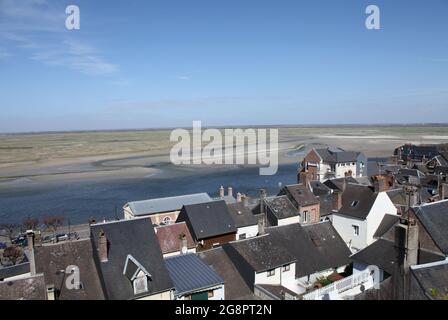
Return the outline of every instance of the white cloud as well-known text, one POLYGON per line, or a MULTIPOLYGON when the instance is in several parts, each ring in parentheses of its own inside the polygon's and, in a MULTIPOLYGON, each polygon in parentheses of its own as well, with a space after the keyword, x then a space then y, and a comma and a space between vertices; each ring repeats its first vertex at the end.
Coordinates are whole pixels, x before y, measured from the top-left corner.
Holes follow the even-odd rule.
POLYGON ((2 17, 0 24, 0 40, 5 43, 12 44, 19 49, 25 50, 31 59, 52 66, 60 66, 89 75, 110 75, 116 73, 119 68, 116 64, 109 62, 101 56, 99 51, 95 48, 80 40, 75 41, 71 38, 72 34, 65 29, 65 8, 59 3, 55 2, 49 3, 45 0, 3 0, 0 4, 0 17, 2 17))

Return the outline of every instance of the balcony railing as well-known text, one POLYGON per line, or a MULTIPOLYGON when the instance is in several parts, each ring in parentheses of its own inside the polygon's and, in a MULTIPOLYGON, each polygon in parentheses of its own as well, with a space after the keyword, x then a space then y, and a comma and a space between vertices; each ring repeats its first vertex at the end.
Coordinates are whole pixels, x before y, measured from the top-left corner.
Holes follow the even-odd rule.
POLYGON ((340 280, 334 282, 326 286, 303 295, 303 300, 322 300, 326 295, 330 295, 332 293, 337 293, 335 294, 340 295, 344 292, 366 283, 373 279, 370 273, 370 269, 350 276, 340 280))

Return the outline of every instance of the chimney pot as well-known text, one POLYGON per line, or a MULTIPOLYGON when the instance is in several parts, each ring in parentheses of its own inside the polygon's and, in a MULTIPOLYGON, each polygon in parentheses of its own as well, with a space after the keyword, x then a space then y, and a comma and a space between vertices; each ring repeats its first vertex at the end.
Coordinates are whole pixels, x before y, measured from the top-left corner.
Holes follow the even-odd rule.
POLYGON ((224 188, 222 185, 219 189, 219 197, 222 198, 224 197, 224 188))
POLYGON ((238 203, 242 202, 242 194, 239 192, 238 191, 236 200, 238 203))
POLYGON ((229 186, 228 189, 228 195, 229 197, 233 196, 233 188, 229 186))

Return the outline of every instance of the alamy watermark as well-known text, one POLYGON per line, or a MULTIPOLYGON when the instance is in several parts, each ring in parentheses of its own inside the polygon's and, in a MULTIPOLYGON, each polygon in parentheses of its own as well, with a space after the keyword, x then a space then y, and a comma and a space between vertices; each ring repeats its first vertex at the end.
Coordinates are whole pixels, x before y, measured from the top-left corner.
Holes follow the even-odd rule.
POLYGON ((278 129, 255 129, 251 128, 243 129, 226 129, 220 130, 211 128, 203 130, 201 121, 193 121, 193 125, 192 130, 180 129, 176 129, 171 132, 170 139, 171 142, 177 142, 170 151, 170 159, 173 164, 178 165, 204 164, 207 165, 242 165, 246 164, 251 165, 259 165, 263 166, 259 170, 260 175, 275 175, 278 169, 278 129), (202 143, 207 143, 204 147, 202 143))

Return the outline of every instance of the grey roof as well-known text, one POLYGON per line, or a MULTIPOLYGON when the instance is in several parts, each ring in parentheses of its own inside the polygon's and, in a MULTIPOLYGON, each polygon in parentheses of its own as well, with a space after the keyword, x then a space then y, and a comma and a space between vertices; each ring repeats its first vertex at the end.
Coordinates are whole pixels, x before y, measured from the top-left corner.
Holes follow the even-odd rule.
POLYGON ((47 285, 51 284, 60 289, 56 290, 56 299, 61 300, 103 300, 104 296, 98 272, 94 260, 93 248, 90 239, 81 239, 83 240, 69 241, 40 246, 36 246, 34 250, 35 254, 36 272, 45 274, 45 281, 47 285), (59 271, 64 270, 70 265, 74 265, 78 267, 82 284, 81 288, 77 290, 68 290, 64 284, 66 278, 66 274, 59 271))
POLYGON ((26 278, 9 281, 0 282, 0 300, 46 300, 46 288, 43 274, 40 274, 26 278))
POLYGON ((25 274, 30 272, 30 266, 29 262, 24 262, 26 263, 21 263, 16 265, 3 268, 0 268, 0 281, 3 279, 13 277, 18 275, 25 274))
POLYGON ((127 204, 135 216, 142 215, 148 215, 163 212, 167 212, 179 210, 185 205, 189 205, 194 204, 208 202, 212 201, 212 198, 206 193, 199 193, 195 194, 192 194, 175 196, 171 197, 160 198, 138 201, 128 202, 127 204))
POLYGON ((224 284, 224 280, 206 264, 195 254, 191 253, 191 254, 180 255, 171 257, 165 259, 167 269, 175 287, 175 295, 180 296, 194 292, 206 290, 209 288, 219 285, 224 284))
POLYGON ((231 233, 235 233, 237 229, 234 221, 225 202, 221 200, 219 201, 215 201, 199 204, 187 205, 183 207, 178 217, 177 222, 185 221, 195 239, 198 240, 231 233))
POLYGON ((375 193, 372 187, 357 184, 347 183, 346 187, 342 195, 342 206, 338 212, 338 214, 354 217, 360 219, 366 219, 377 197, 378 193, 375 193))
POLYGON ((267 206, 271 214, 272 214, 278 219, 283 219, 298 216, 301 214, 294 206, 286 195, 282 195, 284 196, 280 196, 270 197, 265 199, 266 206, 267 206))
POLYGON ((136 219, 97 224, 91 226, 91 236, 96 252, 98 249, 99 233, 104 231, 108 244, 108 262, 100 262, 96 254, 96 260, 103 282, 107 299, 116 300, 125 300, 137 298, 161 292, 167 291, 173 288, 173 284, 170 278, 164 262, 160 247, 153 228, 150 218, 136 219), (133 285, 123 272, 129 254, 151 274, 148 283, 148 292, 137 295, 134 295, 133 285))
POLYGON ((323 148, 321 149, 315 149, 316 151, 320 156, 323 160, 323 162, 332 163, 339 163, 356 162, 358 157, 360 154, 360 152, 348 151, 346 151, 340 148, 323 148))
POLYGON ((324 184, 328 187, 333 190, 337 190, 342 191, 344 187, 344 182, 346 186, 349 183, 359 184, 357 180, 354 178, 350 176, 346 177, 333 179, 329 179, 324 182, 324 184))
POLYGON ((440 299, 442 298, 436 294, 443 295, 448 293, 448 261, 444 261, 418 266, 412 266, 411 271, 414 276, 417 280, 417 282, 421 289, 423 294, 427 296, 431 299, 440 299))
POLYGON ((317 180, 313 181, 310 181, 310 184, 313 194, 316 196, 326 195, 330 193, 331 192, 331 188, 330 188, 323 183, 317 180))
POLYGON ((296 262, 296 277, 300 277, 311 274, 316 272, 346 265, 350 263, 349 255, 350 251, 342 239, 333 227, 330 222, 324 222, 303 226, 297 224, 293 224, 277 227, 267 228, 267 234, 257 237, 241 241, 234 242, 224 245, 224 249, 230 252, 229 256, 232 257, 235 252, 247 262, 252 267, 254 271, 259 272, 278 267, 289 263, 296 262))
POLYGON ((261 272, 283 266, 295 262, 296 258, 273 237, 269 234, 265 234, 265 235, 226 244, 223 247, 227 254, 231 257, 236 256, 232 254, 235 252, 251 266, 255 272, 261 272))
POLYGON ((295 184, 293 185, 287 185, 280 191, 279 195, 287 195, 295 207, 299 207, 306 206, 319 203, 319 199, 316 197, 308 186, 301 184, 295 184))
MULTIPOLYGON (((394 242, 386 239, 379 239, 368 246, 354 254, 350 257, 354 261, 358 261, 370 265, 375 265, 386 272, 390 275, 393 275, 394 271, 394 266, 398 263, 399 249, 394 244, 394 242)), ((425 250, 420 249, 418 256, 418 264, 440 261, 446 258, 442 256, 425 250)))
POLYGON ((253 207, 245 206, 243 202, 238 202, 240 203, 228 204, 228 208, 231 215, 237 227, 244 227, 248 226, 257 225, 258 221, 258 217, 253 213, 252 208, 253 207))
POLYGON ((446 255, 448 255, 448 200, 444 200, 433 203, 427 204, 417 207, 413 208, 415 214, 427 232, 433 240, 439 249, 446 255))
POLYGON ((400 217, 397 215, 385 214, 380 224, 374 234, 374 238, 377 238, 382 236, 387 232, 399 221, 400 217))
POLYGON ((278 242, 292 254, 297 259, 296 266, 296 277, 312 274, 316 272, 346 265, 350 263, 349 257, 351 252, 343 240, 329 221, 301 226, 300 224, 293 224, 285 226, 269 228, 268 231, 272 236, 276 237, 278 242))
POLYGON ((229 257, 223 249, 224 248, 220 247, 204 251, 198 253, 198 256, 215 272, 220 276, 221 276, 225 283, 225 300, 251 300, 256 299, 252 291, 229 257))

